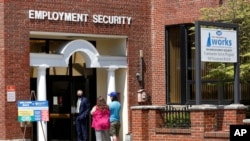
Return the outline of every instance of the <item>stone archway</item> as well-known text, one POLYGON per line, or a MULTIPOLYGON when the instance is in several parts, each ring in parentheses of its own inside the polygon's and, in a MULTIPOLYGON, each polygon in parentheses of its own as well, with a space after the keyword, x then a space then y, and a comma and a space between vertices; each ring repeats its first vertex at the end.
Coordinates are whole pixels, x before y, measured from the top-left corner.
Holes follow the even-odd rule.
POLYGON ((72 54, 76 52, 80 52, 83 56, 85 59, 87 67, 92 67, 96 66, 94 65, 98 59, 97 60, 97 56, 99 56, 99 54, 98 52, 93 45, 89 42, 85 40, 75 40, 68 43, 60 49, 57 53, 59 54, 63 54, 63 59, 67 65, 68 64, 69 59, 72 54))
POLYGON ((112 67, 119 68, 127 68, 127 57, 121 56, 103 56, 99 54, 99 53, 91 43, 85 40, 80 39, 78 40, 74 40, 69 42, 65 45, 60 48, 56 54, 33 53, 30 53, 30 66, 38 67, 39 66, 44 65, 42 66, 53 67, 66 67, 68 66, 68 62, 71 55, 76 52, 80 52, 84 57, 86 61, 86 67, 91 68, 108 68, 112 67))

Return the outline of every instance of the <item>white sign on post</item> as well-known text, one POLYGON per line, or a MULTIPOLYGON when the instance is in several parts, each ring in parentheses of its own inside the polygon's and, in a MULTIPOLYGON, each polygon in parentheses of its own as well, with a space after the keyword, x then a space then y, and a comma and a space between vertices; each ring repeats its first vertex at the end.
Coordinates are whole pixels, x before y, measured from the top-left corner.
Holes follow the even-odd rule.
POLYGON ((206 62, 224 62, 233 63, 237 62, 237 35, 235 30, 227 30, 217 29, 201 28, 201 61, 206 62))

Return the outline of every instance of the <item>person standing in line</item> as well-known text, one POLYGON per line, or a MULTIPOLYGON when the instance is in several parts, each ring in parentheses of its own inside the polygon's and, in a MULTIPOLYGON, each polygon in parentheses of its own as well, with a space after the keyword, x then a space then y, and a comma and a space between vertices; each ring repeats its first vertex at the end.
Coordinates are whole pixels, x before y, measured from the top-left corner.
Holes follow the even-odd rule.
POLYGON ((78 91, 77 89, 77 97, 78 97, 76 109, 76 125, 77 137, 77 141, 86 141, 88 140, 87 125, 87 118, 89 114, 90 110, 90 104, 88 99, 83 96, 83 92, 80 88, 78 91))
POLYGON ((96 141, 110 141, 110 136, 109 132, 110 126, 110 119, 109 121, 110 116, 110 112, 109 107, 106 103, 105 99, 103 97, 99 96, 97 99, 97 103, 92 109, 90 113, 91 113, 92 117, 92 127, 95 129, 96 141))
POLYGON ((111 92, 109 95, 111 99, 111 103, 109 104, 110 114, 110 123, 111 121, 110 133, 112 140, 113 141, 119 141, 119 137, 120 123, 120 115, 121 105, 119 101, 118 100, 118 93, 116 92, 111 92))

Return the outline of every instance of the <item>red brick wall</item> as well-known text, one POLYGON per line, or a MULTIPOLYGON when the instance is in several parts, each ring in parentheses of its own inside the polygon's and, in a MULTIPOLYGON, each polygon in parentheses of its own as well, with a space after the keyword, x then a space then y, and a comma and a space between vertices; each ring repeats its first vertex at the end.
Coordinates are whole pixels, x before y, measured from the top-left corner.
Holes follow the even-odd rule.
MULTIPOLYGON (((144 54, 144 64, 145 88, 147 93, 152 96, 152 104, 156 104, 161 105, 165 104, 166 87, 165 72, 165 38, 164 33, 165 25, 192 22, 198 17, 198 9, 205 6, 213 6, 218 4, 218 0, 210 0, 198 2, 194 0, 185 1, 167 0, 145 0, 141 1, 133 0, 124 0, 120 1, 108 0, 105 1, 101 0, 76 0, 72 1, 60 0, 51 1, 51 0, 36 1, 32 0, 20 1, 10 1, 8 0, 0 2, 0 33, 0 65, 0 108, 1 115, 0 118, 0 139, 7 139, 22 138, 22 129, 17 121, 17 108, 16 103, 12 103, 6 102, 6 85, 16 85, 16 100, 21 100, 28 99, 30 95, 29 82, 30 77, 29 56, 29 31, 63 32, 93 34, 122 35, 127 35, 128 50, 128 92, 129 102, 128 106, 137 105, 137 90, 140 88, 135 75, 139 70, 139 50, 142 49, 144 54), (28 20, 28 9, 52 11, 57 11, 83 13, 114 15, 126 15, 132 17, 132 24, 123 26, 119 25, 108 25, 88 23, 83 24, 59 21, 37 20, 28 20)), ((131 111, 128 118, 131 120, 131 111)))
MULTIPOLYGON (((137 104, 137 90, 140 88, 135 75, 139 70, 139 50, 144 49, 144 61, 147 62, 152 58, 150 51, 151 45, 150 16, 150 1, 148 0, 141 1, 133 0, 116 1, 112 0, 73 0, 69 1, 63 0, 48 0, 36 1, 32 0, 20 1, 1 1, 0 8, 1 17, 5 19, 0 21, 0 32, 2 33, 0 37, 0 62, 1 66, 0 70, 0 88, 0 110, 1 114, 0 119, 0 139, 11 139, 22 138, 22 129, 17 121, 17 109, 16 102, 12 103, 6 102, 6 85, 16 85, 16 100, 28 100, 30 96, 29 79, 30 81, 29 51, 29 31, 62 32, 92 34, 121 35, 128 35, 128 66, 128 84, 129 106, 137 104), (124 15, 133 17, 131 25, 115 25, 93 24, 92 22, 84 23, 77 23, 61 21, 33 20, 28 19, 28 9, 51 11, 70 12, 95 14, 116 15, 124 15)), ((147 76, 145 81, 151 82, 151 66, 146 63, 146 67, 145 75, 147 76)), ((151 91, 152 87, 151 85, 147 85, 147 91, 151 91)), ((88 20, 92 20, 90 16, 88 20)))
POLYGON ((234 111, 227 109, 226 109, 222 111, 219 111, 218 116, 219 114, 218 120, 219 120, 218 122, 220 126, 219 125, 220 130, 225 131, 229 129, 230 124, 233 124, 242 123, 243 125, 242 120, 246 118, 246 111, 244 110, 234 110, 234 111), (233 116, 236 115, 238 116, 233 116), (225 124, 222 124, 223 123, 225 124))
POLYGON ((229 137, 229 133, 230 125, 237 124, 243 124, 243 119, 245 119, 246 109, 240 106, 235 108, 234 107, 230 108, 220 108, 216 108, 216 106, 212 106, 212 108, 206 107, 198 104, 196 109, 191 110, 191 128, 186 129, 170 128, 162 128, 161 125, 163 125, 163 117, 161 117, 160 109, 164 107, 159 107, 157 108, 153 106, 136 106, 132 107, 132 140, 139 141, 180 141, 178 140, 185 141, 228 141, 230 136, 229 137))
POLYGON ((136 141, 144 141, 148 139, 148 119, 149 117, 148 112, 150 111, 146 110, 135 110, 133 113, 132 119, 133 123, 132 130, 133 132, 132 133, 133 137, 137 138, 136 139, 136 141), (135 125, 137 126, 134 126, 135 125))
POLYGON ((152 0, 151 5, 152 12, 151 16, 152 20, 151 31, 152 29, 151 40, 152 44, 151 49, 152 60, 149 60, 152 62, 145 64, 152 67, 147 71, 153 71, 149 73, 152 74, 152 81, 147 81, 147 86, 152 85, 152 91, 148 91, 153 95, 152 97, 152 104, 158 104, 162 105, 166 104, 166 90, 165 69, 166 71, 165 64, 165 50, 165 26, 168 25, 187 23, 192 23, 197 20, 198 20, 199 16, 199 9, 205 7, 209 7, 218 6, 220 0, 202 0, 198 1, 192 0, 184 0, 180 1, 174 0, 152 0))
MULTIPOLYGON (((4 82, 5 74, 5 70, 3 66, 4 66, 4 60, 5 62, 4 53, 4 23, 3 19, 4 11, 3 2, 0 2, 0 110, 1 114, 0 119, 0 128, 3 129, 5 128, 5 97, 5 93, 4 95, 5 89, 5 80, 4 82)), ((3 136, 5 136, 5 130, 0 130, 0 137, 3 136)))
POLYGON ((202 8, 209 7, 214 7, 219 5, 219 1, 221 0, 192 0, 186 1, 166 0, 167 2, 166 6, 164 10, 164 13, 166 13, 164 18, 165 20, 165 24, 167 25, 185 23, 192 23, 197 20, 199 19, 199 14, 200 14, 199 10, 202 8))
MULTIPOLYGON (((205 113, 204 114, 205 119, 204 117, 204 123, 206 126, 204 127, 204 131, 206 132, 213 131, 217 130, 217 119, 218 113, 217 115, 216 111, 212 110, 209 110, 205 113)), ((193 118, 196 119, 196 117, 193 118)))
POLYGON ((152 102, 153 104, 157 104, 164 105, 166 102, 166 90, 165 69, 166 71, 165 64, 165 25, 166 25, 165 21, 165 17, 166 13, 165 14, 165 9, 167 5, 166 0, 152 0, 152 4, 151 6, 152 12, 151 16, 152 20, 151 31, 152 29, 151 40, 152 41, 151 52, 152 58, 149 65, 151 66, 152 80, 151 82, 147 81, 148 85, 152 85, 152 102))
MULTIPOLYGON (((0 75, 1 77, 0 82, 1 86, 0 93, 1 109, 0 107, 1 116, 0 129, 1 127, 0 135, 0 139, 12 139, 19 138, 19 139, 23 137, 23 128, 20 128, 20 124, 17 121, 17 106, 16 102, 7 102, 6 93, 6 85, 15 85, 16 89, 16 100, 27 99, 29 96, 29 81, 30 77, 29 72, 29 32, 24 27, 25 23, 24 17, 25 13, 22 12, 21 5, 20 6, 12 2, 12 3, 5 2, 1 2, 4 8, 1 15, 4 19, 1 20, 1 46, 0 45, 1 51, 1 70, 0 75)), ((27 130, 27 134, 30 132, 27 130)))

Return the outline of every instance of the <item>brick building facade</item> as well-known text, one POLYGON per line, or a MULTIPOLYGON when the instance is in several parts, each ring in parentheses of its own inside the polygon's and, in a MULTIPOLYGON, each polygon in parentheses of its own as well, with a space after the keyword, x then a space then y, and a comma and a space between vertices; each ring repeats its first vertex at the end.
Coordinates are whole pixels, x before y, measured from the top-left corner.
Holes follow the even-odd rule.
MULTIPOLYGON (((62 40, 71 41, 81 39, 94 43, 100 55, 117 56, 127 57, 127 66, 116 73, 115 82, 116 86, 114 90, 121 91, 120 99, 123 107, 122 114, 126 120, 122 122, 122 129, 119 137, 124 140, 126 134, 132 131, 132 119, 135 118, 130 107, 138 105, 137 96, 137 91, 141 88, 136 75, 140 69, 140 50, 143 50, 143 87, 148 95, 151 97, 150 102, 144 104, 155 105, 165 105, 167 100, 166 62, 166 26, 185 24, 191 24, 199 18, 199 9, 205 7, 213 7, 217 6, 222 2, 219 0, 190 0, 186 1, 182 0, 122 0, 118 1, 110 0, 73 0, 69 1, 63 0, 43 0, 39 1, 33 0, 21 1, 15 0, 11 1, 7 0, 2 0, 0 3, 1 24, 0 29, 1 40, 0 49, 0 108, 1 115, 0 118, 0 140, 22 140, 25 131, 25 138, 30 139, 34 136, 38 136, 34 128, 27 127, 27 130, 19 125, 17 113, 18 115, 17 102, 20 100, 29 100, 31 87, 33 86, 32 75, 32 68, 37 66, 31 66, 31 50, 35 48, 32 41, 37 43, 41 41, 62 40), (60 19, 57 12, 89 14, 84 21, 78 21, 73 18, 70 20, 60 19), (130 22, 124 18, 123 22, 111 23, 107 21, 107 16, 112 17, 132 17, 130 22), (15 86, 15 101, 8 101, 8 93, 7 86, 15 86), (36 15, 30 10, 48 12, 44 15, 36 15), (98 23, 93 15, 101 15, 101 18, 98 23), (116 42, 120 49, 115 48, 116 42), (112 49, 107 47, 112 45, 112 49), (54 18, 50 19, 49 15, 54 18)), ((109 90, 106 78, 106 68, 101 65, 98 67, 91 67, 96 69, 95 80, 96 87, 95 95, 102 95, 105 97, 109 90)), ((49 91, 53 88, 47 90, 47 97, 51 97, 49 91)), ((50 47, 46 53, 51 53, 50 47)), ((46 73, 52 75, 49 69, 46 73)), ((70 93, 76 92, 71 88, 70 93)), ((149 125, 146 130, 151 130, 149 125)), ((44 53, 39 51, 33 53, 44 53)), ((51 98, 46 98, 51 102, 51 98)), ((154 140, 152 136, 149 140, 154 140)), ((52 138, 50 134, 48 139, 52 138)))

